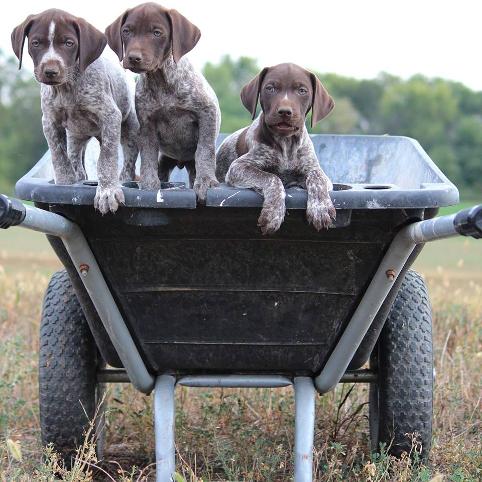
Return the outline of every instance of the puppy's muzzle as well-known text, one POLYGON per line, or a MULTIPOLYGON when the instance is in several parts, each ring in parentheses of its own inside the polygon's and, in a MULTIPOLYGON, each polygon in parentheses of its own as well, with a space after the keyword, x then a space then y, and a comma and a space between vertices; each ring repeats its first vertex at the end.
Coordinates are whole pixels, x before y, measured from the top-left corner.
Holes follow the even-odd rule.
POLYGON ((148 70, 151 62, 147 61, 143 54, 139 51, 131 51, 126 54, 124 61, 124 67, 136 73, 140 73, 144 72, 148 70))
POLYGON ((57 85, 63 83, 65 80, 65 71, 61 67, 60 62, 55 62, 49 61, 48 63, 42 64, 36 70, 36 76, 38 81, 45 84, 50 85, 57 85))

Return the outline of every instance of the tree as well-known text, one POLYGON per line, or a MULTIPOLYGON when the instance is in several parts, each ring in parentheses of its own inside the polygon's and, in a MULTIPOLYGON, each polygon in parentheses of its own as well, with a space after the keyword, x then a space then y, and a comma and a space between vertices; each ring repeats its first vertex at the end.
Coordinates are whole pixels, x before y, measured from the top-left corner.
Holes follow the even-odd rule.
POLYGON ((0 191, 11 193, 15 182, 32 167, 48 148, 43 135, 41 124, 41 116, 39 86, 29 75, 18 71, 16 63, 11 58, 7 59, 0 50, 0 191))
POLYGON ((457 100, 447 83, 439 80, 430 81, 421 76, 414 76, 406 82, 393 84, 386 89, 380 101, 380 121, 386 133, 391 134, 404 135, 416 138, 428 150, 438 145, 445 144, 450 140, 454 124, 459 113, 457 100))
POLYGON ((461 119, 456 127, 455 138, 454 144, 458 162, 460 169, 460 175, 461 185, 473 190, 473 192, 482 193, 482 120, 480 116, 468 116, 461 119))
POLYGON ((256 76, 259 70, 255 60, 247 57, 242 57, 235 61, 228 55, 223 57, 217 65, 208 62, 205 66, 203 70, 204 75, 215 91, 219 100, 222 114, 221 132, 233 132, 242 127, 247 126, 250 122, 250 115, 241 103, 240 96, 240 92, 243 86, 256 76))

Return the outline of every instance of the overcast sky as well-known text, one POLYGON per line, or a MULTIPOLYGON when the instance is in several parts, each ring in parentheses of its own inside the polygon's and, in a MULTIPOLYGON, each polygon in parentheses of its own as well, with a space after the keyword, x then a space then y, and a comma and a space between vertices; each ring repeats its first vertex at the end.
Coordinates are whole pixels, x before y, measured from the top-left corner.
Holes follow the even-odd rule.
MULTIPOLYGON (((309 0, 243 0, 239 1, 189 0, 167 0, 163 5, 177 9, 202 30, 201 40, 189 57, 199 68, 207 61, 218 61, 222 55, 228 53, 235 58, 244 55, 257 58, 261 67, 289 61, 323 72, 330 72, 362 78, 371 78, 384 71, 406 78, 416 73, 458 80, 475 89, 482 90, 482 0, 399 0, 309 0)), ((10 31, 29 14, 56 7, 85 18, 102 30, 127 8, 137 5, 135 1, 67 0, 63 2, 43 0, 14 2, 6 0, 0 19, 0 49, 11 53, 10 31)))

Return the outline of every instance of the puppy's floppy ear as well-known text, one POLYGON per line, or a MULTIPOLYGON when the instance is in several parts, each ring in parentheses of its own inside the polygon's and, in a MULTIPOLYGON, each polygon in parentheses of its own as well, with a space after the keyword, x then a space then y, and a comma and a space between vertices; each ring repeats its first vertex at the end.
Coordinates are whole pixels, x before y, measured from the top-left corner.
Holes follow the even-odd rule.
POLYGON ((168 18, 171 26, 172 52, 174 61, 177 63, 183 56, 194 48, 201 37, 201 33, 198 27, 197 27, 175 9, 171 9, 166 12, 168 18))
POLYGON ((74 26, 77 32, 79 49, 78 54, 80 71, 84 72, 87 67, 101 55, 107 43, 107 40, 104 34, 98 30, 92 25, 82 18, 76 18, 74 22, 74 26))
POLYGON ((36 15, 29 15, 23 22, 13 29, 11 36, 11 42, 13 50, 16 56, 19 60, 19 71, 22 66, 23 51, 25 39, 35 19, 36 15))
POLYGON ((127 10, 122 14, 110 25, 106 28, 105 33, 108 43, 110 47, 117 55, 120 61, 122 61, 124 56, 122 37, 121 31, 130 10, 127 10))
POLYGON ((335 103, 333 99, 317 77, 312 73, 310 73, 313 91, 312 105, 311 106, 312 110, 311 127, 312 127, 324 118, 334 109, 335 103))
POLYGON ((256 116, 257 105, 258 101, 261 87, 264 77, 269 69, 270 68, 266 67, 253 79, 249 83, 245 85, 241 91, 240 97, 242 102, 244 106, 250 113, 253 120, 256 116))

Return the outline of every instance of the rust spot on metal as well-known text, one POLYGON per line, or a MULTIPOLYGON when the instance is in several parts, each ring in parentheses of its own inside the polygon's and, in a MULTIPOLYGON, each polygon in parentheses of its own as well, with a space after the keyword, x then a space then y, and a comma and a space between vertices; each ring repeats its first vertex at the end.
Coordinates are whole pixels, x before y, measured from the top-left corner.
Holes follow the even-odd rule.
POLYGON ((395 277, 396 274, 394 269, 390 269, 386 271, 386 275, 387 277, 390 281, 394 281, 395 277))
POLYGON ((89 265, 85 264, 81 264, 79 267, 80 274, 83 276, 86 276, 90 268, 89 265))

